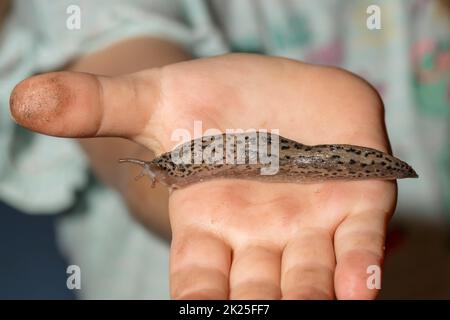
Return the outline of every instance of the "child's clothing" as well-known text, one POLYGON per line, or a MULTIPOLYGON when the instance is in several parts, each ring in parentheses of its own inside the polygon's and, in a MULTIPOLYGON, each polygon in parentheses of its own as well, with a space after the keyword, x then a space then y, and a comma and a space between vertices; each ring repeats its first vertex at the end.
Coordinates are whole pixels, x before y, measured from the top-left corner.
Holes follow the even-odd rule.
POLYGON ((445 211, 450 214, 450 59, 449 15, 437 1, 428 0, 316 0, 207 1, 203 0, 136 0, 132 1, 104 0, 89 1, 85 0, 16 0, 0 36, 0 199, 28 213, 56 212, 67 211, 58 227, 59 241, 70 262, 81 266, 83 283, 81 293, 82 298, 168 298, 168 246, 133 222, 119 196, 91 179, 85 157, 75 141, 34 134, 15 125, 10 119, 8 104, 9 94, 16 83, 32 74, 60 68, 75 57, 92 52, 124 39, 138 36, 161 37, 181 44, 195 56, 199 57, 235 51, 252 52, 289 57, 307 62, 339 66, 358 74, 373 84, 379 91, 385 101, 387 126, 395 155, 410 162, 420 175, 420 179, 399 181, 399 214, 417 214, 440 220, 445 211), (381 30, 369 30, 365 22, 375 11, 366 11, 370 5, 380 6, 381 30), (80 7, 81 29, 73 30, 67 27, 67 20, 75 11, 67 9, 74 5, 80 7))

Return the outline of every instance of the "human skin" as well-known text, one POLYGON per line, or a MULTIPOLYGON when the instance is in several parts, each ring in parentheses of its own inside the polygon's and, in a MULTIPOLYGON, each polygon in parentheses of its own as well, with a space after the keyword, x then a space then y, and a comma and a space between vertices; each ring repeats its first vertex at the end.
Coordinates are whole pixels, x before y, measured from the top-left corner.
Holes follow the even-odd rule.
MULTIPOLYGON (((150 159, 154 157, 154 153, 145 147, 127 139, 108 137, 109 138, 80 139, 79 141, 89 158, 94 172, 103 182, 114 188, 118 188, 130 211, 136 219, 153 232, 157 233, 166 240, 170 240, 171 235, 168 211, 168 189, 159 185, 150 190, 148 182, 144 179, 135 182, 134 178, 140 173, 137 168, 118 166, 116 160, 127 155, 135 156, 145 159, 150 159)), ((141 38, 136 38, 122 41, 95 53, 81 57, 66 67, 68 70, 113 76, 129 73, 191 59, 189 55, 178 46, 168 42, 157 39, 141 38)))
MULTIPOLYGON (((239 54, 194 60, 112 77, 70 72, 44 74, 24 80, 14 90, 11 97, 11 114, 20 125, 40 133, 68 137, 122 137, 136 142, 157 154, 171 150, 177 142, 171 140, 171 133, 178 128, 192 130, 194 121, 201 120, 204 128, 238 128, 279 129, 282 136, 310 145, 331 143, 361 145, 388 152, 389 146, 384 124, 382 103, 374 89, 361 79, 340 69, 309 65, 295 61, 258 55, 239 54)), ((372 181, 330 182, 314 184, 268 184, 254 181, 232 180, 216 180, 190 186, 170 193, 169 211, 172 236, 170 270, 171 293, 173 298, 258 299, 368 299, 375 298, 378 291, 367 288, 368 266, 382 265, 386 227, 395 207, 397 190, 395 181, 372 181)), ((121 192, 128 203, 146 203, 146 197, 154 192, 143 181, 139 185, 129 177, 133 169, 115 165, 117 158, 132 156, 143 151, 134 145, 118 149, 125 154, 108 153, 108 143, 103 140, 104 150, 100 156, 85 146, 100 176, 121 192)), ((152 229, 152 221, 160 220, 147 217, 155 214, 145 210, 134 211, 138 219, 152 229)), ((177 46, 171 46, 173 51, 185 56, 177 46)))

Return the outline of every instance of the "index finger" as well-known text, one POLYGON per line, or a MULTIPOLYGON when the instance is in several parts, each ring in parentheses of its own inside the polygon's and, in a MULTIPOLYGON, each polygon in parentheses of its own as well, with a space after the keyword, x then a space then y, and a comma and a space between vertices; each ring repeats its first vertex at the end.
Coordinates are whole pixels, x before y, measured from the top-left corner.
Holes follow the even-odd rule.
POLYGON ((198 230, 191 230, 179 233, 175 230, 173 233, 173 238, 171 247, 170 268, 170 278, 171 296, 176 299, 227 299, 229 294, 229 283, 228 283, 231 260, 231 249, 224 241, 209 233, 198 230))

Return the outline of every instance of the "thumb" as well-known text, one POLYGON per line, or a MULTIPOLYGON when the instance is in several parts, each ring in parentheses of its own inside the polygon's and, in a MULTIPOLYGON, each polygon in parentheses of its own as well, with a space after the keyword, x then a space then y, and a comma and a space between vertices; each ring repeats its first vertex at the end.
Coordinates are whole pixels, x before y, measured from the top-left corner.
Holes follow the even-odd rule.
POLYGON ((141 134, 148 123, 157 104, 157 98, 159 94, 158 81, 159 73, 157 68, 142 72, 118 77, 108 77, 76 72, 58 72, 39 75, 26 79, 18 84, 14 89, 10 98, 10 108, 12 116, 19 125, 34 131, 49 135, 64 137, 83 137, 112 136, 128 138, 132 138, 141 134))

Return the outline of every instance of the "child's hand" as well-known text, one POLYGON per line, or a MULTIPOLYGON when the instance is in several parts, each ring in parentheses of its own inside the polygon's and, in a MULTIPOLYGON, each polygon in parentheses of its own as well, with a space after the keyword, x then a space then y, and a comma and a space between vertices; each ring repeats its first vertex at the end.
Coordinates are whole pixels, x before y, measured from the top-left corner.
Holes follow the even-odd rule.
MULTIPOLYGON (((158 153, 169 151, 177 142, 169 140, 174 129, 181 128, 192 130, 195 119, 203 121, 203 129, 216 128, 223 130, 233 128, 279 129, 282 135, 306 144, 343 143, 367 146, 387 151, 389 147, 384 125, 382 104, 375 91, 362 80, 341 70, 307 65, 289 60, 253 55, 230 55, 214 58, 190 61, 120 77, 109 78, 70 72, 47 74, 30 78, 17 86, 11 97, 11 111, 18 124, 45 134, 70 137, 118 136, 133 139, 158 153)), ((174 298, 334 298, 375 298, 377 291, 367 288, 368 266, 382 264, 386 225, 394 210, 396 199, 396 183, 391 181, 329 182, 321 184, 269 184, 240 180, 218 180, 194 185, 174 192, 169 201, 173 241, 171 251, 171 290, 174 298)))

